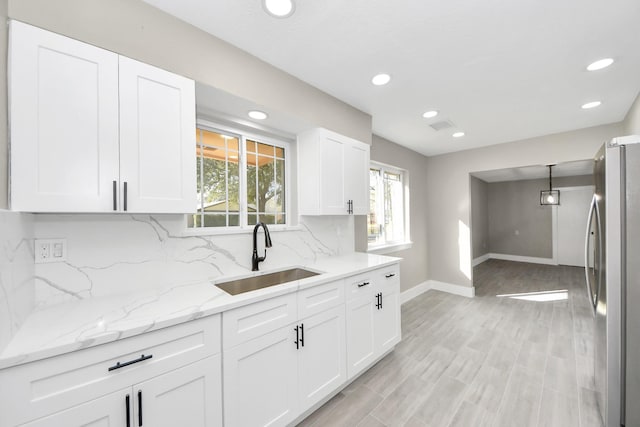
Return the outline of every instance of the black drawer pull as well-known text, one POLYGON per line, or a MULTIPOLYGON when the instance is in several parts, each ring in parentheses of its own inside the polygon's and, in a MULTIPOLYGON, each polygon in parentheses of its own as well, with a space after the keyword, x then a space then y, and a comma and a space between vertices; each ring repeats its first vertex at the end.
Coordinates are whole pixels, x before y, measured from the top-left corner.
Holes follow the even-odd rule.
POLYGON ((142 405, 142 391, 140 390, 138 390, 138 426, 141 427, 143 424, 142 405))
POLYGON ((364 282, 360 283, 356 286, 360 287, 358 288, 366 286, 370 284, 370 282, 364 282))
POLYGON ((112 190, 113 196, 113 210, 116 211, 117 209, 117 182, 114 180, 112 184, 113 186, 112 190))
POLYGON ((130 420, 130 396, 131 395, 127 394, 125 399, 126 409, 126 427, 130 427, 131 425, 130 420))
POLYGON ((140 358, 129 361, 124 363, 118 362, 114 365, 108 368, 108 371, 112 371, 118 369, 134 364, 140 362, 150 359, 154 356, 150 355, 147 355, 146 357, 143 353, 140 358))
POLYGON ((300 347, 300 335, 299 326, 296 326, 294 329, 294 330, 296 333, 296 339, 294 342, 295 346, 296 344, 296 349, 299 349, 300 347))
POLYGON ((385 274, 385 278, 387 278, 394 277, 395 275, 395 273, 391 273, 386 275, 385 274))

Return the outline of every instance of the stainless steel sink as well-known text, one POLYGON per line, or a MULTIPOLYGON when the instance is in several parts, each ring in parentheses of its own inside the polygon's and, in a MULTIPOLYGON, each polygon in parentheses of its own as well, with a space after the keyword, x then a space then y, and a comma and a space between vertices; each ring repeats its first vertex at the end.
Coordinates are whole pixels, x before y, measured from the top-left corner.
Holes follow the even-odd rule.
POLYGON ((296 268, 287 270, 239 279, 229 281, 215 284, 217 287, 232 295, 236 295, 276 285, 311 277, 320 274, 319 273, 299 268, 296 268))

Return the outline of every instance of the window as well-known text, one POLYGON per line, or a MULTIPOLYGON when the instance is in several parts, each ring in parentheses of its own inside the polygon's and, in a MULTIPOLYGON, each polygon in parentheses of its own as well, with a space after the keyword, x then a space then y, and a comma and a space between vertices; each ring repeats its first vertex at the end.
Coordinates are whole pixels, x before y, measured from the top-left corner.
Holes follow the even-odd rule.
POLYGON ((408 179, 408 173, 400 169, 372 162, 370 169, 370 206, 368 220, 368 241, 370 250, 383 246, 404 244, 409 242, 408 223, 408 195, 404 193, 408 191, 406 183, 408 179))
POLYGON ((197 182, 197 194, 196 213, 188 215, 187 224, 189 228, 215 228, 240 229, 255 225, 259 222, 278 225, 287 225, 286 159, 285 155, 288 151, 288 144, 284 142, 210 128, 199 123, 196 132, 197 182))

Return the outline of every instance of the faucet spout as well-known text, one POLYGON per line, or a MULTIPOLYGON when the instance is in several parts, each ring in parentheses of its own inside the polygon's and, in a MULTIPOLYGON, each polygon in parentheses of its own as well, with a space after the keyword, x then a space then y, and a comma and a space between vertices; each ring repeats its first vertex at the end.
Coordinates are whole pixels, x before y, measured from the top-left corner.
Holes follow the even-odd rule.
POLYGON ((254 227, 253 234, 253 243, 252 266, 252 271, 259 271, 258 264, 263 261, 266 259, 266 248, 272 247, 272 243, 270 235, 268 228, 266 224, 261 222, 254 227), (257 232, 260 227, 262 227, 264 231, 265 237, 265 253, 263 257, 258 257, 257 246, 257 232))

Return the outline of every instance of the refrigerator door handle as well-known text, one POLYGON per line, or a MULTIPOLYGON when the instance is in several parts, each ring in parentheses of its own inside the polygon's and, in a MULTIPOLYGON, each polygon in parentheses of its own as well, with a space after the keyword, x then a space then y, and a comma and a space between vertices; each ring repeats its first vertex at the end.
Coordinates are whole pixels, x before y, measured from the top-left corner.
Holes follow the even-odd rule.
POLYGON ((589 266, 589 260, 590 240, 591 228, 593 220, 593 216, 595 211, 597 202, 596 195, 594 194, 590 207, 588 217, 585 240, 585 274, 587 295, 594 315, 596 306, 593 295, 590 277, 589 266))

